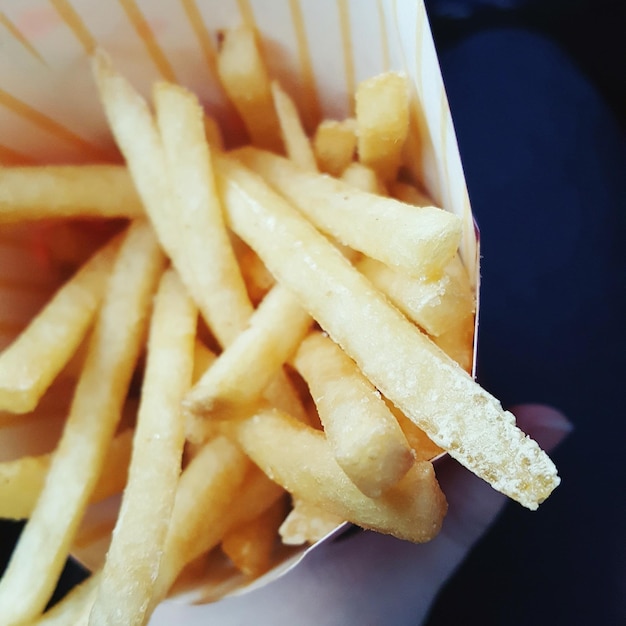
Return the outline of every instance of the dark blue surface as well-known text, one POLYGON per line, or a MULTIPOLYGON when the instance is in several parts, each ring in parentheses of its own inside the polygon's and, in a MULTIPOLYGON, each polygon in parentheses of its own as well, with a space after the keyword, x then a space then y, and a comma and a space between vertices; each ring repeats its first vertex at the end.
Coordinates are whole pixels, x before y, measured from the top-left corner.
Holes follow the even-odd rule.
POLYGON ((442 593, 428 624, 626 624, 626 527, 623 450, 626 433, 622 395, 626 379, 624 362, 626 307, 626 142, 619 124, 596 90, 554 43, 531 32, 512 29, 479 30, 441 51, 441 62, 474 210, 482 235, 482 274, 479 379, 505 403, 546 402, 563 410, 574 423, 575 431, 554 455, 564 483, 536 514, 512 505, 442 593))

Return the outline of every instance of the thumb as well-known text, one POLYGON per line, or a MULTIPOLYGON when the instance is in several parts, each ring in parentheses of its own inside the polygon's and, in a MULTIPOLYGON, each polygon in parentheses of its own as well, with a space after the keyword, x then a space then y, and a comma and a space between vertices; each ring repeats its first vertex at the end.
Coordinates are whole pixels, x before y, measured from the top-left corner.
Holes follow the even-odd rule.
MULTIPOLYGON (((487 529, 494 521, 506 502, 506 497, 494 490, 486 483, 450 459, 441 463, 437 470, 439 480, 448 500, 449 508, 442 532, 461 547, 468 549, 487 529)), ((537 404, 521 404, 509 408, 516 417, 518 427, 534 439, 545 450, 550 451, 560 443, 571 430, 571 424, 561 412, 549 406, 537 404)))

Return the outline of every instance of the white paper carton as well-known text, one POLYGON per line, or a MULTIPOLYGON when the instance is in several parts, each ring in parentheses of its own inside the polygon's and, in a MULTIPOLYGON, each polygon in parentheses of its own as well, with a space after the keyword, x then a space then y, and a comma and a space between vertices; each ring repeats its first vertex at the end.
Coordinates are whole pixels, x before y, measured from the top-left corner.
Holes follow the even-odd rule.
MULTIPOLYGON (((91 0, 30 0, 3 3, 0 15, 0 161, 4 164, 103 162, 119 158, 106 124, 89 68, 88 56, 97 46, 107 50, 119 70, 147 96, 155 80, 167 79, 191 88, 236 141, 242 130, 215 77, 215 51, 219 31, 245 22, 258 29, 271 74, 281 80, 295 98, 309 131, 323 117, 342 118, 352 113, 354 89, 360 80, 391 69, 406 72, 412 86, 411 137, 407 148, 412 175, 440 206, 461 216, 465 226, 461 252, 475 284, 478 280, 477 239, 451 117, 425 10, 422 0, 123 0, 114 3, 91 0)), ((18 227, 0 227, 0 348, 4 347, 45 300, 58 278, 36 252, 46 231, 18 227)), ((60 427, 51 421, 52 438, 33 437, 26 423, 5 430, 0 444, 0 460, 43 451, 60 427)), ((187 623, 189 595, 153 618, 160 623, 187 623)), ((79 555, 89 564, 98 559, 107 541, 85 541, 79 555)), ((97 527, 107 515, 114 513, 114 503, 107 502, 89 512, 87 523, 97 527)), ((255 584, 266 584, 305 555, 300 551, 255 584)), ((241 582, 231 578, 221 587, 212 590, 229 591, 241 582)), ((206 619, 217 609, 206 606, 206 619)), ((194 620, 202 618, 195 607, 194 620)))

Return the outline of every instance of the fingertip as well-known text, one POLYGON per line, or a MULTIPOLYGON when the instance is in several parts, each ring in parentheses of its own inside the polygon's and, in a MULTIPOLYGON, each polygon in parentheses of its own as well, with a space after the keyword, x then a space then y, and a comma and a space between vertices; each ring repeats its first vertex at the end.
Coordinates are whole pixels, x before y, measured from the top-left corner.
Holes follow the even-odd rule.
POLYGON ((553 407, 540 404, 523 404, 510 407, 510 411, 516 416, 518 426, 531 437, 536 440, 543 449, 550 451, 560 444, 573 429, 573 425, 562 412, 553 407))

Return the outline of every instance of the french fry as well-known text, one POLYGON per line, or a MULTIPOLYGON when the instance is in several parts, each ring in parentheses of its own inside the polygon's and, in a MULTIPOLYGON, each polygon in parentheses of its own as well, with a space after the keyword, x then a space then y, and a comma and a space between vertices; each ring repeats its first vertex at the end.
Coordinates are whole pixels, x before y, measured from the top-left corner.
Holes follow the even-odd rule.
POLYGON ((379 497, 402 478, 414 463, 414 456, 401 429, 379 393, 361 373, 354 362, 331 340, 321 333, 312 333, 303 342, 292 360, 293 364, 307 382, 336 461, 353 483, 366 495, 373 498, 379 497))
POLYGON ((474 362, 474 319, 466 317, 459 323, 448 330, 433 338, 433 342, 446 353, 449 357, 460 365, 463 369, 469 373, 473 372, 474 362))
POLYGON ((317 127, 313 140, 313 148, 319 170, 334 176, 340 176, 353 160, 355 154, 357 142, 356 131, 356 122, 352 117, 342 121, 330 120, 323 120, 317 127))
POLYGON ((241 408, 256 403, 281 367, 289 358, 312 324, 310 316, 302 309, 292 293, 281 286, 275 286, 261 303, 250 319, 249 325, 218 358, 186 396, 184 400, 185 410, 191 413, 204 414, 210 412, 214 416, 228 417, 239 414, 241 408))
POLYGON ((387 191, 374 170, 367 166, 358 162, 354 162, 346 167, 340 177, 342 181, 356 188, 369 193, 381 195, 387 195, 387 191))
POLYGON ((457 254, 450 262, 440 278, 431 280, 420 280, 397 271, 375 260, 365 257, 357 261, 357 267, 398 309, 430 335, 434 342, 466 371, 471 373, 473 365, 473 350, 475 299, 466 269, 457 254))
POLYGON ((393 269, 373 259, 364 257, 357 262, 357 267, 380 291, 384 293, 398 309, 430 335, 436 337, 458 326, 474 325, 475 299, 467 272, 457 254, 446 266, 443 274, 439 278, 430 280, 420 280, 393 269))
POLYGON ((461 235, 461 222, 455 215, 432 207, 416 208, 391 199, 361 191, 335 178, 303 171, 283 157, 252 148, 246 147, 232 152, 235 157, 262 177, 320 229, 340 242, 366 255, 417 276, 434 276, 440 274, 447 263, 456 253, 461 235))
POLYGON ((155 607, 165 596, 185 565, 215 547, 229 529, 255 518, 282 496, 284 491, 255 468, 239 448, 225 437, 220 436, 206 444, 181 475, 162 561, 151 606, 155 607))
MULTIPOLYGON (((29 456, 0 464, 0 518, 23 519, 30 517, 45 483, 46 477, 53 455, 50 453, 37 456, 29 456)), ((122 491, 126 483, 128 466, 130 459, 133 431, 128 429, 113 439, 103 465, 108 469, 100 475, 89 502, 97 502, 122 491)))
POLYGON ((413 185, 399 181, 392 181, 388 183, 388 189, 391 196, 405 203, 420 207, 425 206, 433 206, 433 201, 423 192, 413 185))
MULTIPOLYGON (((154 94, 158 129, 163 143, 166 163, 162 175, 172 177, 174 207, 162 202, 147 203, 147 209, 161 241, 202 312, 205 319, 221 345, 228 345, 245 326, 253 310, 224 222, 222 209, 215 187, 211 163, 211 155, 203 134, 203 111, 195 96, 183 88, 167 83, 160 83, 155 87, 154 94), (196 234, 192 237, 188 236, 190 231, 196 234)), ((138 133, 132 137, 119 139, 129 146, 136 141, 138 133)), ((142 131, 147 134, 152 132, 147 118, 142 131)), ((138 165, 146 163, 143 159, 138 165)))
POLYGON ((370 381, 438 444, 469 469, 487 481, 495 488, 531 509, 535 509, 560 482, 554 464, 535 442, 516 427, 514 415, 503 410, 499 402, 478 384, 399 312, 314 228, 260 178, 235 160, 221 157, 218 162, 222 197, 232 229, 256 251, 279 281, 295 293, 302 305, 357 364, 370 381))
POLYGON ((242 275, 250 298, 255 308, 259 304, 275 283, 274 278, 253 250, 232 233, 231 240, 241 269, 242 275))
POLYGON ((245 323, 252 310, 222 219, 221 208, 212 187, 213 183, 208 146, 204 137, 204 114, 194 98, 181 88, 164 84, 157 86, 155 92, 159 129, 155 124, 147 104, 128 82, 115 71, 106 57, 101 54, 94 57, 94 71, 104 107, 117 142, 126 159, 131 174, 161 243, 192 295, 203 316, 221 343, 227 343, 245 323), (190 231, 197 232, 198 237, 186 237, 190 231))
POLYGON ((271 410, 258 410, 252 417, 236 422, 235 429, 237 440, 253 461, 294 496, 321 507, 342 518, 365 528, 373 529, 415 542, 425 542, 437 534, 446 511, 445 498, 440 490, 431 464, 427 462, 415 464, 400 481, 379 498, 369 498, 358 489, 337 464, 323 434, 272 408, 271 410))
POLYGON ((48 472, 45 486, 30 519, 22 533, 0 584, 0 613, 6 626, 16 625, 35 618, 45 607, 67 558, 72 538, 101 470, 105 453, 120 418, 124 401, 143 338, 153 290, 164 263, 162 254, 150 226, 141 220, 130 227, 120 249, 91 338, 87 359, 74 396, 65 428, 48 472), (23 600, 18 603, 14 601, 18 596, 23 600))
POLYGON ((148 355, 128 480, 115 530, 102 572, 102 578, 90 617, 91 625, 118 623, 144 624, 165 541, 180 471, 184 440, 184 430, 180 402, 191 384, 197 311, 174 270, 168 270, 163 276, 157 293, 148 342, 148 355))
POLYGON ((257 44, 254 31, 242 25, 241 27, 224 31, 217 59, 217 70, 220 81, 230 100, 237 110, 248 132, 251 142, 259 147, 282 152, 279 123, 273 101, 268 73, 257 44))
POLYGON ((119 247, 119 239, 115 238, 85 264, 74 277, 62 286, 44 308, 10 346, 0 354, 0 409, 18 413, 25 413, 33 410, 42 396, 76 351, 87 332, 100 302, 108 277, 119 247))
POLYGON ((277 540, 279 527, 285 518, 286 512, 285 502, 281 499, 276 502, 256 518, 237 526, 226 532, 221 542, 221 547, 223 551, 243 574, 251 578, 260 576, 272 567, 273 555, 277 540))
MULTIPOLYGON (((161 242, 191 293, 203 316, 222 345, 230 343, 239 331, 245 327, 253 310, 223 223, 219 199, 214 189, 210 153, 204 137, 202 113, 195 96, 179 87, 163 84, 155 89, 158 125, 163 141, 162 143, 146 103, 125 79, 116 72, 103 54, 94 57, 94 70, 104 106, 113 130, 161 242), (191 229, 196 237, 188 236, 191 229), (127 125, 130 117, 134 125, 127 125)), ((298 400, 285 375, 279 372, 281 396, 288 396, 292 407, 298 400)))
POLYGON ((279 533, 284 545, 302 545, 308 543, 312 544, 322 539, 345 521, 340 517, 301 499, 294 499, 293 507, 279 528, 279 533))
POLYGON ((425 432, 421 429, 390 402, 386 401, 390 410, 394 415, 408 442, 415 455, 416 461, 425 460, 431 461, 444 453, 443 449, 432 442, 425 432))
POLYGON ((274 104, 278 117, 281 135, 287 157, 304 170, 317 172, 317 165, 310 141, 304 129, 298 112, 294 102, 277 81, 272 81, 271 88, 274 104))
POLYGON ((371 167, 384 182, 395 179, 402 159, 402 150, 409 132, 409 106, 408 87, 406 77, 397 73, 388 72, 365 80, 358 85, 355 96, 355 102, 358 144, 357 149, 360 162, 371 167))
POLYGON ((208 144, 218 150, 224 150, 224 140, 219 126, 215 119, 210 116, 205 114, 203 119, 204 125, 205 137, 208 144))
POLYGON ((64 166, 36 166, 0 168, 0 223, 67 217, 139 217, 144 213, 126 168, 116 165, 96 165, 64 166))

